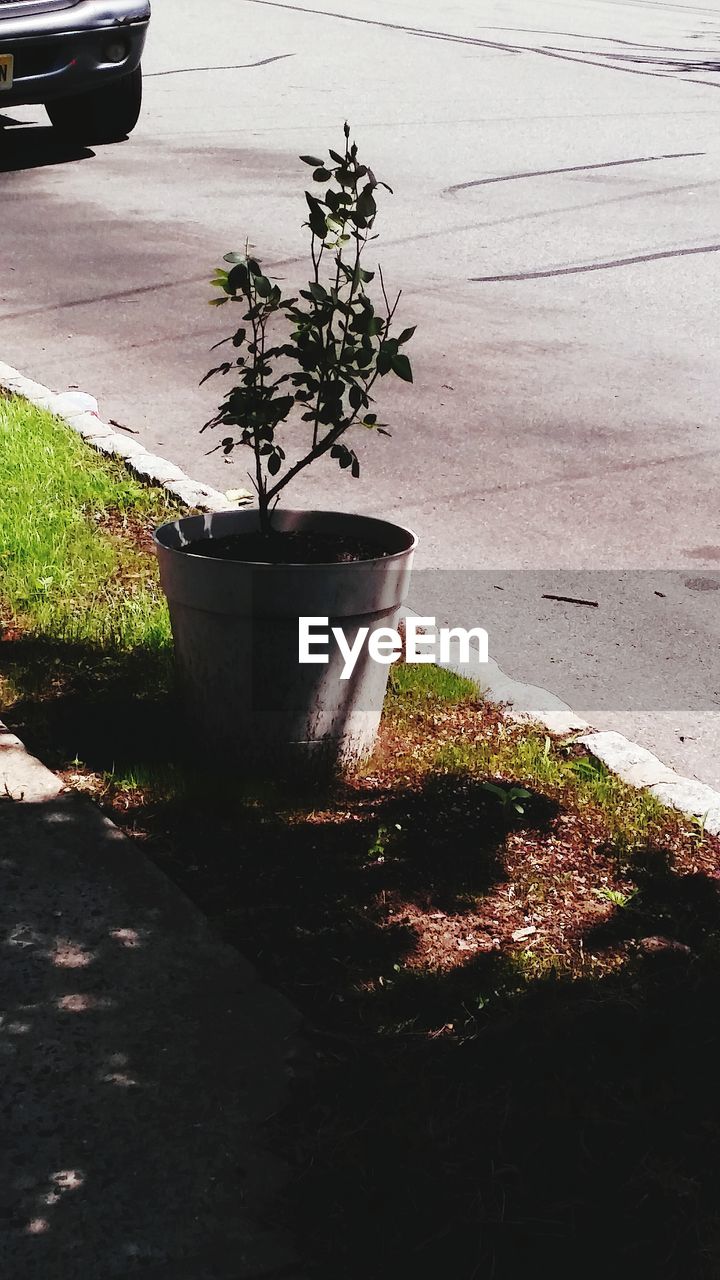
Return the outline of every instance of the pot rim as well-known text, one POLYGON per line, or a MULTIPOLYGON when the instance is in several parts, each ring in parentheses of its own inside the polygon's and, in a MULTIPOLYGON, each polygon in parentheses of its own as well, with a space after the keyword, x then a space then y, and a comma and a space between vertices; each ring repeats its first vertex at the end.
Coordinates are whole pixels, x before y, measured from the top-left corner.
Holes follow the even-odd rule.
POLYGON ((285 508, 278 512, 279 516, 335 517, 342 520, 384 524, 402 532, 409 540, 406 547, 383 556, 370 557, 366 559, 336 562, 314 562, 310 564, 292 561, 275 564, 263 561, 209 557, 190 552, 180 547, 169 546, 157 536, 164 530, 177 527, 190 520, 211 520, 215 516, 258 514, 258 507, 232 508, 217 512, 204 513, 198 516, 182 516, 157 527, 153 532, 153 544, 165 553, 171 553, 195 562, 203 561, 215 564, 237 564, 249 568, 273 571, 286 571, 290 569, 307 570, 354 570, 360 567, 378 564, 388 565, 398 559, 405 558, 417 548, 418 535, 408 527, 382 517, 333 510, 285 508))

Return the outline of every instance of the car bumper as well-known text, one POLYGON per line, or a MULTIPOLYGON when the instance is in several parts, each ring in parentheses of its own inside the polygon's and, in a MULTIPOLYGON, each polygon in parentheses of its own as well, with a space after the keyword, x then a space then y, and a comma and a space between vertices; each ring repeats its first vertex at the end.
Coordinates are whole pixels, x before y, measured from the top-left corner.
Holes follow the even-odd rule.
POLYGON ((149 4, 142 0, 137 3, 114 3, 109 0, 82 0, 71 8, 0 21, 0 54, 11 54, 13 58, 13 83, 10 89, 0 88, 0 113, 4 106, 40 103, 102 86, 130 73, 139 65, 144 46, 150 14, 149 4), (112 45, 123 45, 122 57, 118 57, 120 50, 111 50, 112 45))

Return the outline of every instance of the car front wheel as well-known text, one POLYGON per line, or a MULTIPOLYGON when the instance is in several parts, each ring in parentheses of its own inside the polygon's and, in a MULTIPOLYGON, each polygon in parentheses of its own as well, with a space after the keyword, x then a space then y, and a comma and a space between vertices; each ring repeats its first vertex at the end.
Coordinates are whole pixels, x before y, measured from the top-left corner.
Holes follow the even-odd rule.
POLYGON ((104 87, 53 100, 46 103, 46 109, 53 126, 64 139, 79 143, 109 143, 122 140, 133 130, 139 117, 142 98, 142 73, 139 65, 132 73, 104 87))

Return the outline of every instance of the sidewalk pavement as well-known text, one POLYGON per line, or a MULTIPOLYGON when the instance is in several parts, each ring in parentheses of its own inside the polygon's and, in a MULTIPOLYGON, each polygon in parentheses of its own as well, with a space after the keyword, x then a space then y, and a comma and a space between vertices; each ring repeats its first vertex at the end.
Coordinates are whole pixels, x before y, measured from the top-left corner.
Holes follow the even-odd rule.
POLYGON ((0 724, 0 981, 0 1063, 2 1126, 0 1145, 0 1253, 3 1275, 20 1280, 100 1280, 141 1275, 149 1280, 301 1280, 291 1249, 267 1220, 267 1205, 287 1172, 263 1149, 261 1123, 283 1104, 299 1018, 285 999, 262 984, 248 963, 214 936, 202 915, 91 802, 71 793, 0 724))

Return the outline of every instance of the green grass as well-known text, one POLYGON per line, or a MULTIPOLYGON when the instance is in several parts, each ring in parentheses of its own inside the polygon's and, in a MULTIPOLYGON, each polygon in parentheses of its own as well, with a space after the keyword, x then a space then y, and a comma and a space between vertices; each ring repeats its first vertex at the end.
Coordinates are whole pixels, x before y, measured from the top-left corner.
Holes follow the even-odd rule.
POLYGON ((388 709, 399 714, 406 714, 424 710, 433 702, 445 705, 451 705, 477 700, 479 696, 478 686, 471 681, 432 664, 403 664, 391 668, 388 685, 388 709))
POLYGON ((623 857, 639 846, 648 844, 668 816, 668 809, 648 791, 635 789, 610 772, 605 765, 589 756, 577 757, 541 730, 517 725, 477 743, 462 740, 444 743, 433 751, 432 768, 442 773, 499 779, 508 784, 518 783, 533 786, 551 796, 563 799, 577 809, 591 807, 603 817, 609 840, 618 856, 623 857))
POLYGON ((0 398, 0 593, 6 622, 16 622, 26 633, 68 643, 98 646, 106 650, 161 649, 170 645, 170 629, 166 605, 159 588, 154 558, 139 551, 122 534, 122 523, 129 518, 150 525, 172 517, 174 506, 162 492, 144 487, 129 476, 123 464, 95 455, 79 437, 49 414, 17 398, 0 398), (109 520, 112 531, 102 526, 109 520))

